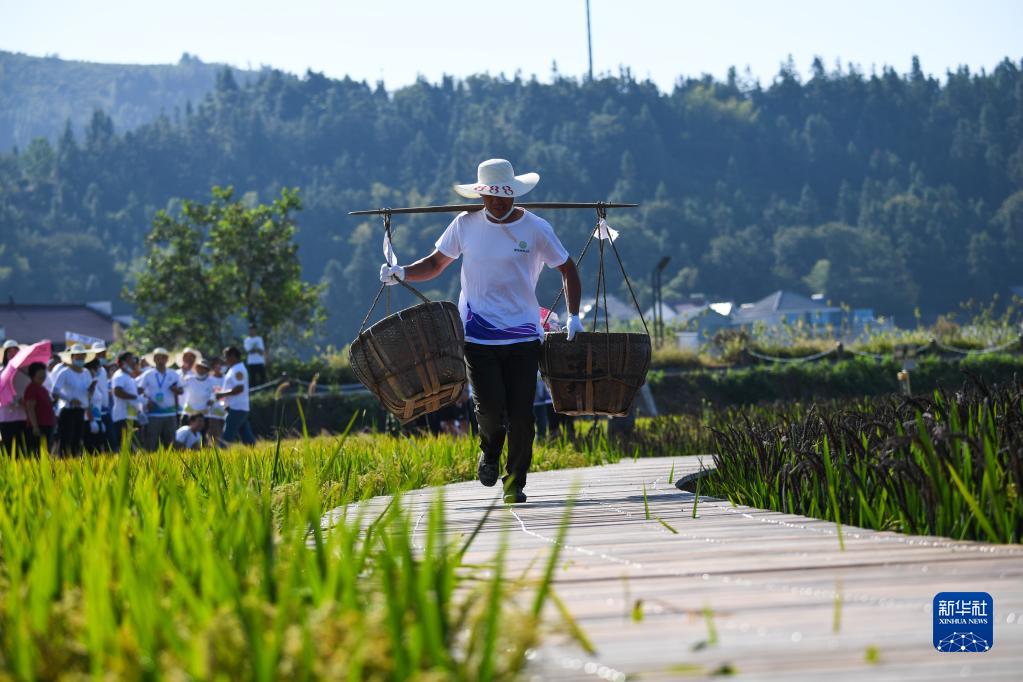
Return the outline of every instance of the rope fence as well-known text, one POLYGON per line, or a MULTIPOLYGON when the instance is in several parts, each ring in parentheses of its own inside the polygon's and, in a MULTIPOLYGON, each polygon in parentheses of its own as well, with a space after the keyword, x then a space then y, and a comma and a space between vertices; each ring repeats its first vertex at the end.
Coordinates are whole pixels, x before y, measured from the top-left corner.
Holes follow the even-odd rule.
POLYGON ((798 357, 783 357, 766 355, 753 350, 747 347, 743 350, 747 355, 760 361, 782 364, 790 364, 817 361, 834 355, 839 356, 846 353, 855 356, 870 358, 879 361, 891 358, 911 358, 919 355, 939 351, 964 356, 975 356, 1009 351, 1015 348, 1023 349, 1023 334, 1021 336, 1002 344, 982 349, 962 349, 947 345, 935 339, 915 347, 910 347, 884 354, 872 353, 845 347, 842 343, 837 343, 834 347, 811 355, 798 357))
MULTIPOLYGON (((1023 351, 1023 335, 1020 337, 999 345, 981 349, 962 349, 947 345, 935 339, 920 345, 903 349, 898 355, 895 351, 882 354, 863 351, 847 347, 840 343, 831 348, 810 355, 799 357, 772 356, 747 348, 743 350, 749 357, 765 363, 788 364, 798 364, 823 360, 827 358, 847 355, 867 358, 877 361, 901 357, 910 358, 930 353, 939 352, 967 357, 1010 351, 1015 348, 1023 351)), ((257 393, 277 389, 283 384, 297 389, 290 397, 297 393, 309 396, 340 395, 372 395, 361 383, 323 384, 316 381, 308 381, 286 375, 282 376, 252 388, 249 393, 257 393)), ((667 375, 685 374, 687 370, 667 368, 662 370, 667 375)))
POLYGON ((321 384, 317 382, 302 380, 282 374, 281 377, 251 388, 249 394, 275 389, 282 385, 294 386, 306 389, 305 393, 310 394, 309 388, 312 387, 312 394, 318 395, 345 394, 371 394, 361 383, 333 384, 321 384))

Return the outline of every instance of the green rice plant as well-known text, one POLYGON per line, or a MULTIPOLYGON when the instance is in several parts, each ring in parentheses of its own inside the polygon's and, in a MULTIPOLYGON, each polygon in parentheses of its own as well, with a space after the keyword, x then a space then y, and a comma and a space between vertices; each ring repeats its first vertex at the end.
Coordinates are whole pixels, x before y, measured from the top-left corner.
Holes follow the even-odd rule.
MULTIPOLYGON (((712 495, 727 497, 735 503, 818 517, 845 524, 883 530, 1010 543, 1020 543, 1023 530, 1023 385, 1018 382, 990 386, 975 377, 960 391, 938 390, 929 397, 868 399, 844 404, 783 405, 735 410, 714 417, 713 429, 717 441, 716 470, 706 479, 712 495)), ((839 524, 839 546, 845 545, 839 524)))
MULTIPOLYGON (((0 458, 0 679, 41 680, 71 677, 238 679, 406 679, 414 677, 512 679, 522 670, 527 649, 538 641, 544 626, 537 615, 548 600, 553 571, 550 565, 542 580, 522 583, 505 579, 502 551, 487 567, 488 575, 464 561, 469 545, 492 514, 484 513, 475 532, 463 542, 444 533, 444 503, 436 499, 420 527, 421 546, 413 546, 411 523, 400 499, 401 490, 474 476, 473 446, 451 438, 417 439, 359 434, 186 453, 171 451, 62 460, 44 456, 34 459, 0 458), (381 514, 371 518, 354 502, 379 493, 399 493, 381 514), (347 510, 324 525, 325 513, 340 506, 347 510)), ((537 465, 546 467, 585 465, 588 456, 563 447, 538 447, 537 465)))

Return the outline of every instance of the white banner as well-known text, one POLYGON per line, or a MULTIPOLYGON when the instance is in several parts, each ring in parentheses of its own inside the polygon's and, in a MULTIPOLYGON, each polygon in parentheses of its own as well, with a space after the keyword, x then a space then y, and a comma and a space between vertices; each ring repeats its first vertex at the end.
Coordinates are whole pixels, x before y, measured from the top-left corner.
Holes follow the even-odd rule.
POLYGON ((105 340, 87 335, 76 333, 77 332, 65 331, 65 345, 69 347, 75 343, 80 343, 84 345, 88 348, 97 343, 105 343, 105 340))

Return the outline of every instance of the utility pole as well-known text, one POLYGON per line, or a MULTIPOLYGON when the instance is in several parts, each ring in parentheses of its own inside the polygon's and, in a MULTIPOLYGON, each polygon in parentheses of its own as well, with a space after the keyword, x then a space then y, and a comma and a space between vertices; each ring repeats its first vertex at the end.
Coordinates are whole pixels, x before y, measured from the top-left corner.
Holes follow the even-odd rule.
POLYGON ((590 15, 590 4, 589 0, 585 0, 586 14, 586 26, 587 34, 588 56, 588 70, 589 80, 593 81, 593 70, 592 47, 590 15))
POLYGON ((663 342, 664 334, 663 306, 662 289, 662 272, 671 260, 671 256, 663 256, 651 273, 651 281, 653 297, 653 315, 654 337, 654 344, 656 348, 660 348, 663 342))

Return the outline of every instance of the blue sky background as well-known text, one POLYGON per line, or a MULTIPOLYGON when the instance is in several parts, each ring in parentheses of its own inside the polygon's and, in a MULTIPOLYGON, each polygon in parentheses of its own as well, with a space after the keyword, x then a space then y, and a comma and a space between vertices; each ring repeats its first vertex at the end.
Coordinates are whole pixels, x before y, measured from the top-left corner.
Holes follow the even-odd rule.
MULTIPOLYGON (((533 75, 548 81, 554 61, 563 75, 583 75, 587 69, 584 0, 379 0, 356 2, 345 0, 176 0, 160 3, 144 0, 0 0, 0 49, 36 55, 56 54, 63 58, 116 63, 174 63, 186 51, 208 62, 225 62, 241 67, 271 66, 301 75, 308 67, 331 76, 384 81, 390 89, 410 82, 420 75, 436 81, 443 73, 461 76, 480 72, 533 75)), ((960 64, 990 69, 1003 57, 1023 58, 1023 2, 1010 0, 976 0, 969 2, 898 0, 843 2, 792 0, 783 1, 591 0, 595 72, 608 72, 627 65, 638 78, 650 78, 667 90, 680 75, 697 76, 705 72, 722 78, 731 64, 768 84, 789 53, 804 75, 816 54, 828 65, 856 63, 866 72, 885 63, 907 72, 913 53, 920 56, 924 70, 937 75, 960 64)))

